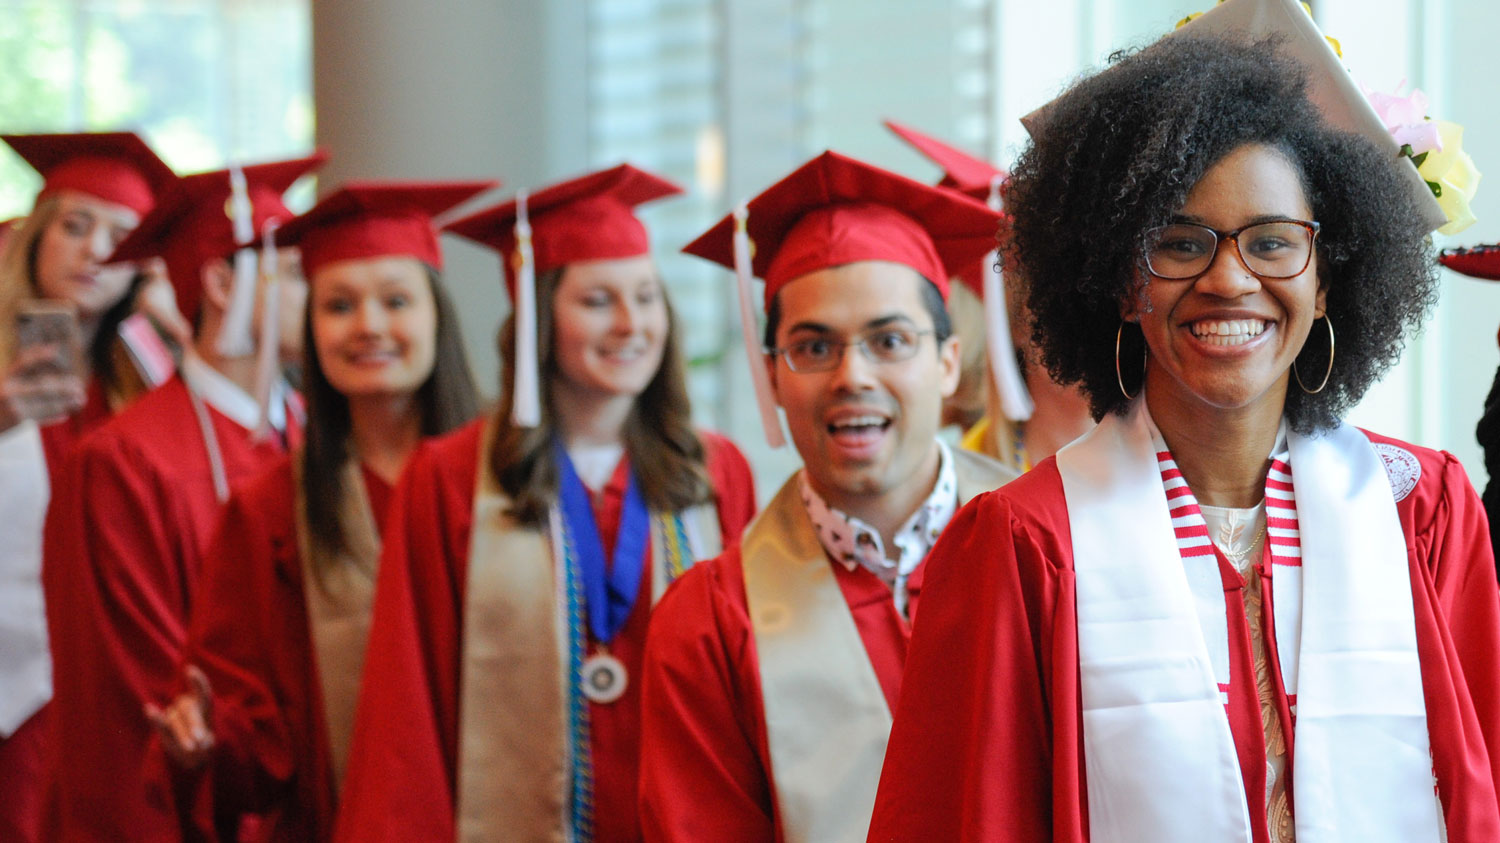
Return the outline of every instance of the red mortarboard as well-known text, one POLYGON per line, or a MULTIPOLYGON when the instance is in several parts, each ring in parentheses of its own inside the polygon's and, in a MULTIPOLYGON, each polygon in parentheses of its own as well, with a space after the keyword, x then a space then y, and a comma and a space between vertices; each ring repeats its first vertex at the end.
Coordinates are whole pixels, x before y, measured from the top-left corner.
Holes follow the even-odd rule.
POLYGON ((1008 174, 985 161, 933 137, 891 120, 885 120, 883 125, 945 171, 937 186, 953 189, 982 201, 988 200, 994 179, 1005 180, 1008 174))
POLYGON ((300 246, 304 275, 311 280, 319 267, 339 261, 394 255, 410 256, 438 269, 442 268, 442 258, 432 218, 499 184, 494 181, 456 181, 452 182, 358 182, 348 184, 323 199, 310 210, 279 228, 275 236, 278 244, 300 246))
POLYGON ((159 195, 176 177, 173 172, 138 135, 129 132, 16 135, 0 136, 29 164, 43 176, 44 182, 40 197, 63 190, 73 190, 124 206, 143 216, 150 211, 159 195))
MULTIPOLYGON (((196 318, 201 292, 200 268, 208 261, 232 255, 242 245, 236 242, 231 215, 231 170, 218 170, 175 179, 153 210, 109 258, 109 262, 138 260, 157 255, 164 258, 182 314, 190 320, 196 318)), ((272 220, 290 220, 295 215, 284 206, 281 195, 299 178, 321 166, 328 157, 321 150, 310 157, 242 167, 252 211, 253 230, 259 232, 272 220)))
MULTIPOLYGON (((649 253, 649 242, 645 228, 634 214, 633 208, 646 202, 684 192, 679 186, 626 163, 528 193, 526 201, 531 230, 535 271, 538 275, 570 263, 633 257, 649 253)), ((508 292, 515 300, 517 275, 515 265, 518 201, 514 199, 455 221, 443 229, 494 249, 502 255, 508 292)))
POLYGON ((571 263, 635 257, 649 253, 649 240, 644 226, 634 215, 634 206, 683 191, 677 185, 624 163, 611 169, 595 172, 530 193, 522 191, 512 200, 451 223, 444 229, 494 249, 501 254, 507 290, 515 306, 514 382, 512 392, 512 420, 519 427, 535 427, 540 423, 541 411, 535 285, 536 275, 571 263))
POLYGON ((759 410, 769 444, 775 449, 784 443, 765 368, 760 363, 750 289, 752 273, 765 279, 764 301, 768 305, 782 287, 797 278, 819 270, 859 261, 887 261, 909 266, 934 285, 946 301, 950 276, 992 249, 1000 214, 952 190, 929 186, 833 152, 822 153, 732 213, 682 250, 734 269, 738 280, 742 330, 759 410))
MULTIPOLYGON (((948 190, 936 188, 832 152, 822 153, 747 203, 748 234, 755 245, 752 270, 766 281, 764 300, 768 303, 788 281, 821 269, 864 260, 889 261, 909 266, 936 285, 946 300, 949 277, 979 259, 993 247, 1000 215, 978 202, 948 190)), ((728 216, 682 250, 733 268, 734 215, 728 216)))
POLYGON ((1449 249, 1443 251, 1439 256, 1440 263, 1450 269, 1471 277, 1487 280, 1500 280, 1500 244, 1486 244, 1472 247, 1449 249))
MULTIPOLYGON (((997 268, 998 255, 993 250, 955 275, 982 299, 985 311, 986 339, 990 374, 1004 414, 1013 421, 1024 421, 1030 418, 1034 405, 1013 353, 1006 296, 1002 280, 997 268)), ((1000 187, 1008 177, 1005 172, 984 161, 935 138, 887 119, 885 126, 945 170, 938 185, 984 201, 988 207, 1000 210, 1000 187)))

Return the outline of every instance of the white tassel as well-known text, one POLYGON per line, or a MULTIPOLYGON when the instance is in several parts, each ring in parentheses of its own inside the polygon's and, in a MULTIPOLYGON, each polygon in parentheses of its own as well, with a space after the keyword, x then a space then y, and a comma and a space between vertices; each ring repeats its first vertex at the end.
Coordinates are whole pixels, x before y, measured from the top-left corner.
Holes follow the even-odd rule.
POLYGON ((233 228, 234 241, 239 248, 233 256, 233 281, 227 305, 216 342, 216 350, 225 357, 238 358, 251 355, 255 350, 251 328, 253 319, 255 288, 257 277, 256 256, 254 250, 248 247, 254 238, 253 206, 249 197, 247 181, 242 168, 233 164, 229 169, 231 193, 228 211, 233 228))
MULTIPOLYGON (((986 323, 987 352, 992 383, 998 397, 1001 409, 1007 419, 1018 422, 1029 420, 1034 410, 1034 404, 1017 364, 1015 349, 1010 330, 1006 296, 1001 273, 995 268, 998 261, 998 250, 992 250, 986 254, 981 270, 983 281, 983 300, 986 323)), ((990 208, 997 211, 1002 210, 999 189, 1005 177, 997 173, 991 180, 988 202, 990 208)))
POLYGON ((253 395, 258 407, 258 420, 255 431, 255 439, 263 439, 271 433, 270 409, 273 387, 280 375, 279 277, 275 235, 278 224, 275 220, 269 220, 262 233, 262 250, 260 262, 265 278, 253 395))
POLYGON ((517 194, 517 218, 515 226, 515 236, 517 247, 515 322, 515 370, 512 401, 512 423, 521 428, 536 428, 541 422, 538 363, 535 270, 526 192, 522 191, 517 194))
POLYGON ((742 203, 734 209, 733 253, 739 298, 741 325, 757 406, 768 443, 773 449, 783 447, 785 441, 764 361, 764 353, 759 344, 752 293, 753 277, 750 240, 747 227, 748 207, 742 203))

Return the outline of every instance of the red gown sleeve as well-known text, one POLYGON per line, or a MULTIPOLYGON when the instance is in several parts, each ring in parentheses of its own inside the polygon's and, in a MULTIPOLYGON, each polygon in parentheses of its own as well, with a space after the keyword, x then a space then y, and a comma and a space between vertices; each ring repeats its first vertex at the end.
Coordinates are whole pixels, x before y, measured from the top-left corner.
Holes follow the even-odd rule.
POLYGON ((1403 521, 1408 522, 1408 542, 1424 693, 1437 780, 1449 841, 1500 841, 1500 683, 1500 598, 1485 512, 1461 465, 1450 455, 1423 451, 1423 472, 1432 472, 1439 479, 1435 484, 1423 483, 1407 500, 1403 521))
POLYGON ((333 792, 313 668, 294 521, 292 478, 289 462, 282 463, 233 494, 208 552, 196 597, 184 661, 203 670, 213 690, 212 727, 217 741, 210 770, 212 806, 197 806, 199 827, 231 835, 244 814, 260 814, 278 830, 278 838, 293 837, 325 840, 330 830, 319 823, 331 823, 333 792))
POLYGON ((449 484, 429 442, 414 455, 397 487, 388 514, 370 636, 348 767, 334 840, 364 843, 375 841, 451 840, 455 837, 455 790, 462 607, 466 549, 459 551, 450 521, 460 500, 472 500, 472 480, 467 493, 449 484))
POLYGON ((758 716, 761 705, 754 646, 740 578, 737 545, 721 557, 695 566, 678 579, 653 612, 643 668, 641 795, 641 828, 645 841, 718 842, 780 840, 768 785, 766 738, 758 716))
POLYGON ((177 824, 172 795, 161 786, 166 771, 148 773, 146 761, 153 732, 143 712, 144 702, 165 700, 173 690, 191 579, 177 536, 177 491, 146 467, 148 462, 121 438, 105 437, 87 440, 72 453, 48 514, 44 534, 43 578, 54 670, 52 757, 48 769, 46 839, 137 840, 154 833, 170 834, 177 824))
POLYGON ((705 448, 707 470, 716 495, 723 547, 729 547, 738 541, 741 534, 756 512, 756 499, 752 471, 744 455, 732 441, 719 434, 704 431, 701 435, 705 448))
POLYGON ((1001 491, 979 496, 956 515, 927 559, 919 618, 913 635, 869 835, 870 841, 1086 841, 1073 585, 1066 514, 1055 469, 1046 462, 1001 491))

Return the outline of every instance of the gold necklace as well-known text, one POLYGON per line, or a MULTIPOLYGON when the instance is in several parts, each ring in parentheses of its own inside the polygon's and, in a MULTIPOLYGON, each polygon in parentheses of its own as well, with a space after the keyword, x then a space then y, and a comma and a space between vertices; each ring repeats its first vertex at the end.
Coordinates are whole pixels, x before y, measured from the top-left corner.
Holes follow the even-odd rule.
POLYGON ((1258 546, 1266 531, 1266 526, 1263 522, 1260 529, 1248 547, 1240 551, 1232 551, 1221 548, 1221 550, 1224 554, 1237 568, 1240 567, 1250 553, 1258 546))

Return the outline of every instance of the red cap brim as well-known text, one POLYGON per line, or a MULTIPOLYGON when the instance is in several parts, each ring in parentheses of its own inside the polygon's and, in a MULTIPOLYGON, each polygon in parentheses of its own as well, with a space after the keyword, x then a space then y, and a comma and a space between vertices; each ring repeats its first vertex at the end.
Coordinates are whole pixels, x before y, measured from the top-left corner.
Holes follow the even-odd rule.
POLYGON ((352 182, 321 200, 315 207, 278 229, 275 239, 279 245, 300 246, 304 273, 310 280, 321 267, 340 261, 397 255, 413 257, 440 270, 443 262, 432 219, 498 185, 497 181, 455 181, 451 182, 352 182))

